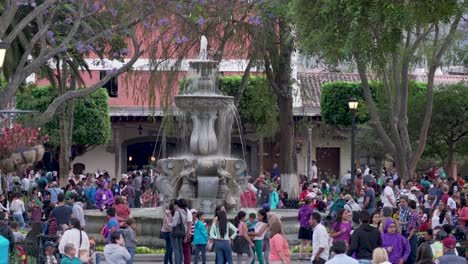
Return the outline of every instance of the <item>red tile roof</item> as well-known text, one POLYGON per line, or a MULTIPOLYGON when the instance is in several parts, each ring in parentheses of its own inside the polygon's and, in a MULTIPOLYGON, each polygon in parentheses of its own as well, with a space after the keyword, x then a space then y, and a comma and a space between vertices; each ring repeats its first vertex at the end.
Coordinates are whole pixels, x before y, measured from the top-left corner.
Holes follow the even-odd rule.
MULTIPOLYGON (((355 82, 359 82, 360 78, 358 73, 327 72, 302 72, 298 73, 298 79, 300 83, 301 93, 303 108, 320 111, 320 102, 321 88, 324 83, 342 81, 355 82)), ((468 75, 436 75, 434 81, 435 85, 452 84, 463 81, 468 82, 468 75)), ((413 75, 412 79, 422 82, 427 82, 427 75, 413 75)), ((369 80, 374 80, 378 77, 374 75, 368 75, 369 80)))

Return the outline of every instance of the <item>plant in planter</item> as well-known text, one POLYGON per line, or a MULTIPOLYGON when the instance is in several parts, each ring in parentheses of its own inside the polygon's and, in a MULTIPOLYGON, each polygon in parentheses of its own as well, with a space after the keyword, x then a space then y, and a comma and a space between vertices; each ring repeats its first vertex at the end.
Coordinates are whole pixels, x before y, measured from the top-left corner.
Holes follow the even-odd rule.
POLYGON ((0 137, 0 169, 6 172, 11 172, 16 170, 20 171, 32 165, 36 162, 41 160, 45 151, 43 144, 48 141, 48 135, 40 136, 40 128, 35 128, 23 127, 20 123, 16 123, 10 128, 3 128, 0 137))

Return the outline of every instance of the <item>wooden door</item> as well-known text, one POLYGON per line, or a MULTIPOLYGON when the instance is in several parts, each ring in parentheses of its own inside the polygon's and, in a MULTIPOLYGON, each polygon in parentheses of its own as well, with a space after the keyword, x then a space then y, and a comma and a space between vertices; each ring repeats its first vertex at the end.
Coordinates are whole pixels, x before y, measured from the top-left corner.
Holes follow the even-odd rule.
POLYGON ((340 148, 316 148, 316 153, 318 173, 319 180, 323 180, 332 179, 332 177, 339 178, 340 164, 340 148))

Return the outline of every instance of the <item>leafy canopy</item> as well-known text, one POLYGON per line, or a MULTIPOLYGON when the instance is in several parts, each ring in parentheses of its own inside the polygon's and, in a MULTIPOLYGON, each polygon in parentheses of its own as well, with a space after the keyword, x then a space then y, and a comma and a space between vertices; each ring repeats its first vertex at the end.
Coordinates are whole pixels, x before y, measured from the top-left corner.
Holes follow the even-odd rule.
POLYGON ((353 60, 353 56, 358 54, 361 61, 378 68, 385 66, 389 55, 401 49, 405 32, 413 32, 415 28, 421 31, 433 23, 449 23, 453 15, 457 13, 460 6, 457 0, 424 0, 402 1, 375 0, 371 1, 353 0, 320 0, 316 1, 302 0, 294 0, 291 4, 291 16, 296 25, 301 47, 307 52, 316 54, 330 63, 349 62, 353 60))
MULTIPOLYGON (((75 100, 74 121, 72 136, 72 144, 77 145, 99 145, 107 143, 111 137, 111 125, 109 115, 108 95, 106 89, 100 89, 86 97, 75 100)), ((16 96, 17 109, 44 111, 57 95, 57 91, 50 86, 39 87, 33 86, 16 96)), ((54 117, 50 122, 46 123, 41 132, 47 133, 51 139, 48 144, 54 147, 59 146, 59 125, 58 118, 54 117)), ((20 119, 24 123, 28 123, 33 117, 27 117, 25 116, 20 119)))
MULTIPOLYGON (((239 103, 238 109, 242 122, 254 124, 257 133, 263 136, 273 136, 276 132, 278 124, 278 110, 276 97, 270 88, 267 80, 263 77, 253 76, 255 77, 250 77, 248 83, 239 103)), ((227 76, 219 78, 219 88, 228 95, 235 96, 237 91, 240 86, 242 78, 241 76, 227 76)))

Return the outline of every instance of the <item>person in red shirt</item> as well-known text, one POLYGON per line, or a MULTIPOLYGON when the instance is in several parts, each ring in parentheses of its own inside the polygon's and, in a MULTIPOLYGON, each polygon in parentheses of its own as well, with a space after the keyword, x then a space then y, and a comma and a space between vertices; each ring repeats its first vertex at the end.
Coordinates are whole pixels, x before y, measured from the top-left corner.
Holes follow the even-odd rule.
POLYGON ((311 186, 310 183, 306 182, 302 185, 302 192, 300 194, 300 198, 299 196, 300 201, 304 201, 304 200, 310 192, 309 187, 311 186))
POLYGON ((442 187, 443 194, 441 200, 444 204, 447 204, 447 202, 450 196, 448 193, 449 189, 449 186, 447 184, 443 184, 442 187))
POLYGON ((243 193, 242 193, 240 198, 242 207, 246 207, 251 208, 256 206, 257 202, 257 200, 256 193, 248 188, 247 187, 243 193))

